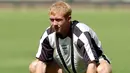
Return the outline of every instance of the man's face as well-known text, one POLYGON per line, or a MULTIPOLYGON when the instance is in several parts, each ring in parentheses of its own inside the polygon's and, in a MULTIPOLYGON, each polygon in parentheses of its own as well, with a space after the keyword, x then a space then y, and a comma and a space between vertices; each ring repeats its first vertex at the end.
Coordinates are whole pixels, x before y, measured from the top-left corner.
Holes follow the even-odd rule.
POLYGON ((70 20, 67 16, 66 19, 62 13, 58 13, 56 14, 52 14, 50 15, 50 19, 51 25, 55 32, 60 34, 64 34, 65 32, 69 30, 69 24, 70 26, 69 22, 70 20))

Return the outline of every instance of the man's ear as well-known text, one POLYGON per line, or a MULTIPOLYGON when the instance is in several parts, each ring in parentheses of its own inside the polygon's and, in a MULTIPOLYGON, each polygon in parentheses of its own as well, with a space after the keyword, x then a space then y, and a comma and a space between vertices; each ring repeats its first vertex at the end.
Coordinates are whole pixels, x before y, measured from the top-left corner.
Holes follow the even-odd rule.
POLYGON ((68 20, 70 23, 71 19, 71 16, 68 16, 68 20))

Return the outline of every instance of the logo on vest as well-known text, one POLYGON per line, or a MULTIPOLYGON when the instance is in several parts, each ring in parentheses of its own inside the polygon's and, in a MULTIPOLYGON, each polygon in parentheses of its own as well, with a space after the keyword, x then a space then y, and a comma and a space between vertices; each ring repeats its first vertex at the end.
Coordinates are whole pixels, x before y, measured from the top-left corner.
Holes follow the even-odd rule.
POLYGON ((61 45, 61 46, 63 50, 65 56, 68 52, 67 47, 68 49, 67 45, 61 45))

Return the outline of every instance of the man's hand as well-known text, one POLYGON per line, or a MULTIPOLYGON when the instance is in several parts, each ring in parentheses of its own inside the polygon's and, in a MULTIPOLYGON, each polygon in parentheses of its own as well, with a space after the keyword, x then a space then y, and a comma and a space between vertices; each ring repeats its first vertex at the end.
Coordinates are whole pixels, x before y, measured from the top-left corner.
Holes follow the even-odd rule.
POLYGON ((86 73, 96 73, 96 63, 97 62, 93 61, 92 62, 88 64, 87 70, 86 73))

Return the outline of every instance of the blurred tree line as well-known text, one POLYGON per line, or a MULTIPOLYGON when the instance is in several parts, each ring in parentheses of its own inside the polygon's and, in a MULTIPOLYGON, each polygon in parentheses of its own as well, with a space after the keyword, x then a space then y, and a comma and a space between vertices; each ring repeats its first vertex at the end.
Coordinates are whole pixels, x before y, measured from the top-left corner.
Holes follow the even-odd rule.
MULTIPOLYGON (((96 7, 100 7, 104 5, 106 5, 110 7, 115 7, 117 5, 125 5, 130 6, 130 0, 63 0, 61 1, 65 1, 69 3, 78 4, 76 5, 80 4, 78 5, 84 5, 82 4, 87 5, 94 5, 96 7)), ((42 6, 43 5, 52 3, 56 1, 60 1, 58 0, 0 0, 0 6, 7 5, 12 5, 14 7, 18 8, 24 5, 26 7, 32 8, 36 6, 41 5, 42 6)))

